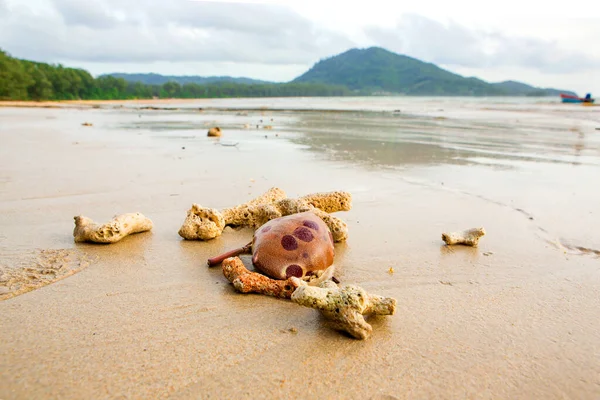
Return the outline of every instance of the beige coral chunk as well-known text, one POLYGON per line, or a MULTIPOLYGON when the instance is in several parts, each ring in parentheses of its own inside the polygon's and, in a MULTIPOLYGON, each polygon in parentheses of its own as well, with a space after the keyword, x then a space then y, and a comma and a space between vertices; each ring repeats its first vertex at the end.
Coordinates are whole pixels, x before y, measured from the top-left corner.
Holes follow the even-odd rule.
POLYGON ((478 243, 481 237, 485 235, 486 233, 483 227, 478 228, 474 228, 459 232, 442 233, 442 240, 448 245, 461 244, 476 247, 478 246, 478 243))
POLYGON ((363 315, 373 314, 380 315, 393 315, 396 308, 397 299, 368 294, 364 289, 354 285, 347 285, 342 288, 338 287, 333 281, 326 281, 317 286, 311 286, 307 285, 296 278, 290 278, 299 286, 292 295, 291 300, 300 305, 317 309, 329 320, 334 329, 345 331, 355 338, 363 340, 368 338, 372 332, 372 327, 365 320, 363 315))
POLYGON ((348 211, 351 207, 351 197, 350 193, 340 191, 325 193, 318 193, 305 196, 297 199, 287 198, 285 192, 278 188, 274 187, 259 197, 238 206, 224 209, 220 212, 214 209, 205 209, 196 204, 188 211, 188 215, 179 232, 180 236, 191 240, 196 239, 207 240, 220 236, 225 226, 243 226, 257 228, 276 218, 308 211, 313 211, 327 224, 331 231, 335 242, 346 240, 348 235, 348 228, 345 222, 329 213, 340 211, 348 211), (224 220, 223 225, 211 220, 220 218, 224 220), (193 216, 212 215, 203 219, 193 216))
POLYGON ((335 192, 316 193, 301 197, 300 200, 305 202, 311 206, 319 209, 327 213, 330 213, 340 211, 349 211, 352 206, 352 198, 350 193, 341 191, 333 191, 335 192))
POLYGON ((207 136, 212 137, 220 137, 222 134, 220 127, 212 127, 208 130, 207 135, 207 136))
POLYGON ((210 240, 220 235, 225 226, 225 221, 222 215, 217 209, 205 208, 197 204, 193 204, 190 210, 188 210, 186 218, 178 232, 181 237, 190 240, 200 239, 201 240, 210 240))
POLYGON ((271 204, 267 204, 251 206, 244 210, 242 214, 234 216, 234 220, 245 226, 257 228, 274 219, 290 215, 308 211, 312 208, 304 203, 301 203, 296 199, 285 198, 271 204))
POLYGON ((281 189, 273 187, 260 196, 245 203, 240 205, 222 210, 223 217, 226 222, 226 225, 241 226, 249 226, 248 222, 252 217, 249 210, 251 208, 255 208, 256 206, 267 205, 275 203, 286 198, 286 193, 281 189))
POLYGON ((347 239, 348 233, 348 228, 346 223, 339 218, 328 213, 345 210, 343 209, 334 208, 334 203, 327 204, 324 200, 322 203, 328 211, 317 208, 300 199, 285 198, 273 204, 263 205, 248 208, 244 216, 239 218, 245 218, 245 225, 255 228, 259 227, 271 220, 279 217, 291 215, 308 211, 312 211, 318 216, 327 224, 331 231, 335 242, 339 242, 347 239))
POLYGON ((82 216, 74 216, 75 226, 73 233, 75 242, 115 243, 127 236, 131 234, 147 231, 152 229, 153 225, 152 221, 139 212, 137 213, 129 213, 116 216, 110 221, 102 225, 95 223, 92 219, 82 216))
POLYGON ((321 218, 329 228, 332 234, 334 242, 338 242, 345 241, 348 236, 348 226, 344 221, 337 217, 327 213, 317 208, 312 210, 315 214, 321 218))

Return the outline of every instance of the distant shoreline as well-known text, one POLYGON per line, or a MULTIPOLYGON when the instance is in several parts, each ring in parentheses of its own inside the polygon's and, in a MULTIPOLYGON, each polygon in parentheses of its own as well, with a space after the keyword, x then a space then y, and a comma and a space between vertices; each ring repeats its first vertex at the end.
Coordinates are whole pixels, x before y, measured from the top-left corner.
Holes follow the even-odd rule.
MULTIPOLYGON (((99 108, 103 105, 146 104, 173 104, 190 103, 211 102, 220 98, 169 98, 167 99, 138 99, 116 100, 47 100, 43 101, 23 100, 0 100, 0 107, 47 108, 99 108)), ((329 111, 318 109, 274 109, 270 107, 242 107, 238 108, 234 107, 206 107, 207 110, 224 110, 247 111, 266 109, 274 111, 329 111)), ((417 98, 492 98, 496 99, 501 98, 520 98, 524 96, 389 96, 404 98, 408 97, 417 98)), ((278 99, 283 98, 288 99, 291 97, 252 97, 226 98, 230 100, 259 99, 278 99)), ((540 96, 538 97, 526 97, 530 99, 534 98, 543 99, 554 99, 556 96, 540 96)), ((322 96, 298 96, 297 98, 309 98, 322 99, 322 96)), ((361 98, 366 96, 330 96, 333 97, 342 97, 346 99, 354 97, 361 98)), ((155 107, 159 109, 173 110, 173 108, 167 108, 155 107)), ((375 98, 388 96, 368 96, 375 98)), ((343 111, 341 110, 330 110, 333 111, 343 111)))
POLYGON ((129 100, 54 100, 50 101, 14 100, 0 101, 0 107, 16 107, 39 108, 68 108, 73 107, 90 108, 94 108, 94 106, 115 104, 131 103, 131 104, 152 102, 153 103, 162 104, 168 104, 176 102, 188 102, 202 100, 202 99, 133 99, 129 100))
POLYGON ((39 102, 31 101, 0 101, 0 108, 26 108, 79 109, 86 110, 106 108, 106 106, 114 105, 110 108, 122 108, 124 103, 144 105, 139 107, 132 107, 131 110, 142 111, 166 111, 231 112, 241 113, 270 111, 273 112, 290 112, 307 113, 311 112, 328 113, 354 113, 358 112, 369 113, 388 113, 392 114, 401 112, 398 110, 393 111, 375 110, 333 109, 311 108, 270 107, 268 106, 245 107, 225 106, 217 107, 213 106, 203 107, 173 107, 165 106, 171 104, 194 103, 208 99, 157 99, 153 100, 86 100, 78 101, 74 100, 64 101, 43 101, 39 102))

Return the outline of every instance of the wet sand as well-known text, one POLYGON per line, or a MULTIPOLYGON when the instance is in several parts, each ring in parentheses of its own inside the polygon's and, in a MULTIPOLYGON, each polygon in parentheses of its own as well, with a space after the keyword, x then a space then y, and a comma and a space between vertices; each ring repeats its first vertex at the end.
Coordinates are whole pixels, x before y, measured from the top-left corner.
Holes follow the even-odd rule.
MULTIPOLYGON (((599 108, 562 108, 555 104, 465 104, 461 107, 426 98, 416 105, 402 102, 400 114, 390 104, 371 111, 357 111, 365 104, 344 105, 319 99, 321 109, 342 108, 345 112, 299 112, 267 110, 278 100, 205 101, 188 104, 190 110, 139 110, 125 102, 123 108, 0 108, 0 267, 14 275, 33 265, 45 251, 89 261, 62 268, 57 281, 8 299, 10 288, 0 295, 0 398, 374 398, 598 398, 600 394, 600 265, 598 236, 600 192, 597 188, 600 155, 599 108), (328 328, 317 312, 279 299, 236 293, 218 268, 207 268, 206 258, 249 242, 251 230, 229 230, 211 242, 184 241, 176 234, 192 202, 219 209, 244 202, 276 185, 293 197, 319 191, 346 190, 353 194, 353 210, 336 214, 349 223, 349 241, 336 245, 337 278, 399 301, 395 316, 369 319, 375 331, 368 341, 356 341, 328 328), (154 221, 153 231, 137 234, 111 245, 74 244, 73 216, 81 214, 102 222, 119 213, 140 211, 154 221), (484 226, 487 232, 477 248, 443 246, 441 232, 484 226), (220 141, 204 136, 208 126, 219 125, 225 131, 220 141), (228 103, 235 111, 198 111, 203 107, 227 108, 228 103)), ((280 101, 289 108, 304 108, 304 101, 280 101)))

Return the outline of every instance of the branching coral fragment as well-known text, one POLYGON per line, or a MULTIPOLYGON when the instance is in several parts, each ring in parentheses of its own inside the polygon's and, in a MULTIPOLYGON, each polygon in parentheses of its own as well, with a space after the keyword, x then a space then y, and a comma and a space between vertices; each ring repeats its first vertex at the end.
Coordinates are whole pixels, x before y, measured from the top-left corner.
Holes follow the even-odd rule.
POLYGON ((127 236, 131 234, 147 231, 152 229, 153 225, 152 221, 140 213, 129 213, 116 216, 110 221, 102 225, 95 223, 92 219, 82 216, 78 216, 74 217, 75 223, 75 227, 73 233, 75 242, 115 243, 127 236))
POLYGON ((331 231, 335 242, 346 240, 348 228, 345 222, 329 213, 340 211, 347 211, 351 209, 352 200, 350 193, 339 191, 324 193, 316 193, 296 199, 287 198, 285 192, 278 188, 271 188, 269 191, 255 199, 235 207, 224 209, 220 211, 213 209, 204 208, 197 204, 193 205, 189 211, 187 217, 179 231, 179 235, 188 240, 209 240, 221 235, 225 226, 243 226, 257 228, 263 225, 270 220, 284 216, 308 211, 312 211, 317 215, 327 224, 331 231))
POLYGON ((290 298, 293 292, 297 289, 298 284, 290 279, 284 280, 275 280, 258 273, 250 271, 246 268, 240 258, 236 257, 231 257, 224 260, 222 264, 223 272, 224 276, 230 281, 238 292, 245 293, 256 293, 283 298, 290 298))
POLYGON ((300 305, 317 309, 331 322, 334 329, 345 331, 357 339, 367 339, 372 331, 372 327, 365 320, 363 315, 373 314, 382 315, 393 315, 396 308, 397 299, 368 294, 364 289, 350 284, 340 288, 332 281, 328 280, 323 282, 318 286, 310 286, 295 278, 290 278, 299 286, 292 295, 290 299, 300 305))
POLYGON ((270 205, 286 198, 286 193, 281 189, 275 187, 270 189, 260 196, 247 202, 237 206, 224 209, 221 212, 226 223, 226 225, 235 226, 249 226, 248 221, 251 217, 249 209, 256 207, 270 205))
POLYGON ((311 206, 327 213, 330 213, 340 211, 350 211, 352 204, 351 196, 348 192, 338 191, 331 192, 310 194, 302 197, 299 200, 306 203, 311 206))

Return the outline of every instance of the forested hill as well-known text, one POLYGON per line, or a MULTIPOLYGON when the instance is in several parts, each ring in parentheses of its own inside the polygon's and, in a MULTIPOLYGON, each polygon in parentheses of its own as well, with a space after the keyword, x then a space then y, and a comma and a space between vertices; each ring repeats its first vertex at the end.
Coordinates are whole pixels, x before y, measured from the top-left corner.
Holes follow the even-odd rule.
POLYGON ((88 72, 81 69, 67 68, 61 65, 52 65, 13 58, 0 49, 0 100, 62 100, 91 99, 95 100, 168 98, 215 98, 238 97, 278 97, 301 96, 343 96, 355 94, 343 86, 307 83, 257 84, 246 84, 230 82, 217 82, 204 84, 192 83, 181 84, 169 81, 160 85, 149 85, 138 82, 129 82, 124 79, 111 76, 102 76, 95 78, 88 72))
POLYGON ((531 86, 524 83, 513 81, 503 81, 505 82, 493 83, 491 84, 495 86, 511 93, 511 95, 518 96, 558 96, 562 93, 572 95, 576 95, 576 93, 571 91, 548 88, 540 88, 531 86))
POLYGON ((13 58, 0 49, 0 100, 43 100, 108 99, 190 98, 324 96, 376 95, 381 94, 475 96, 507 95, 512 96, 532 96, 555 95, 563 91, 536 88, 518 82, 510 81, 493 84, 474 78, 466 78, 413 58, 396 54, 380 48, 354 49, 319 62, 306 73, 289 83, 272 83, 252 80, 248 78, 214 77, 207 78, 162 76, 155 74, 141 74, 149 83, 129 80, 131 75, 105 75, 95 78, 85 70, 13 58))
POLYGON ((556 95, 559 91, 552 89, 541 89, 517 82, 505 82, 493 84, 471 77, 467 78, 443 69, 433 64, 424 62, 407 56, 394 53, 379 47, 371 47, 366 49, 352 49, 338 55, 319 61, 308 71, 293 81, 294 82, 344 85, 353 90, 395 94, 416 95, 449 95, 456 96, 465 95, 469 96, 496 95, 522 96, 527 95, 556 95))
POLYGON ((372 47, 367 49, 352 49, 333 57, 319 61, 307 72, 294 80, 294 82, 333 83, 347 86, 351 89, 379 92, 400 93, 410 95, 503 95, 503 90, 496 88, 481 80, 473 78, 466 78, 442 69, 433 64, 423 62, 407 56, 396 54, 378 47, 372 47))
POLYGON ((149 85, 161 85, 168 82, 176 82, 182 85, 188 83, 207 84, 220 82, 224 82, 244 84, 266 84, 273 83, 265 81, 242 77, 218 76, 211 76, 207 77, 197 76, 181 76, 163 75, 152 73, 140 73, 136 74, 130 73, 111 73, 105 75, 117 78, 122 78, 129 82, 138 82, 149 85))

